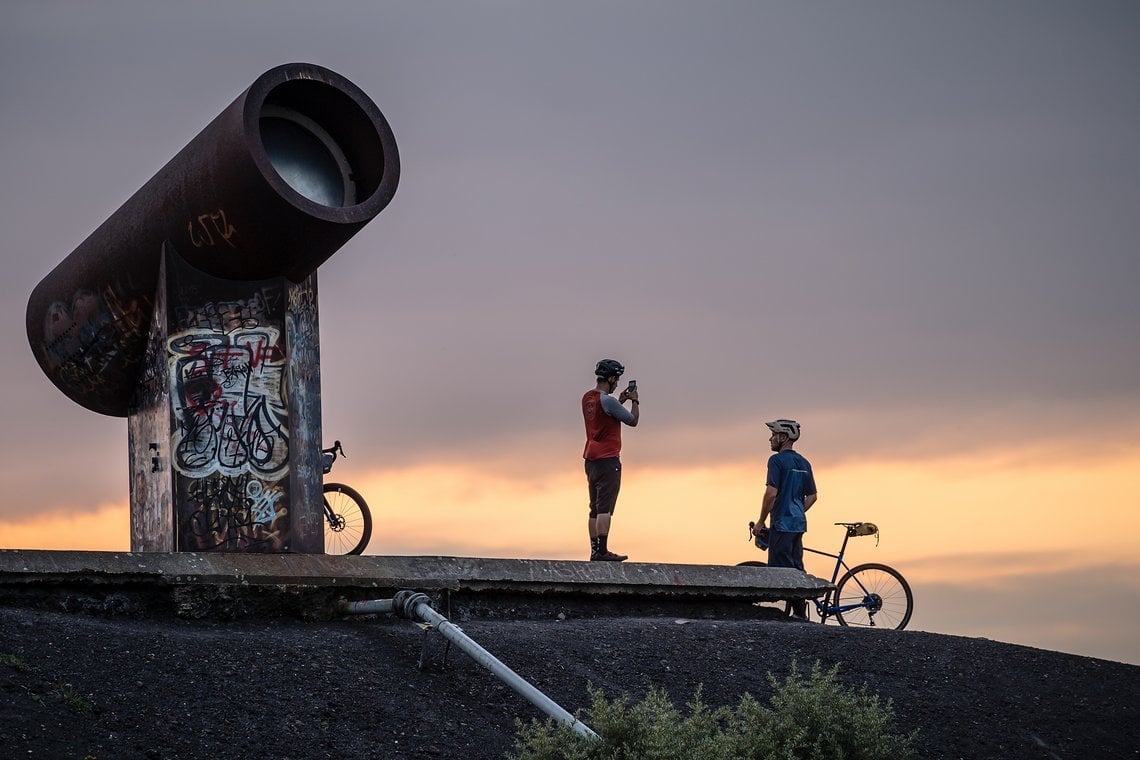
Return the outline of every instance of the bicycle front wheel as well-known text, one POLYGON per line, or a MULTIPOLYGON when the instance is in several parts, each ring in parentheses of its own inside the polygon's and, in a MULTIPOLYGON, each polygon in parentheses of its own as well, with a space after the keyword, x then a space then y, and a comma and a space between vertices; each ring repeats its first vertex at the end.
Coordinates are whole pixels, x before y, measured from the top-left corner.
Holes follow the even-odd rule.
POLYGON ((337 483, 328 483, 323 486, 325 529, 325 553, 335 555, 357 555, 363 552, 370 540, 372 529, 372 518, 366 502, 357 491, 345 485, 337 483))
POLYGON ((837 585, 835 594, 836 604, 834 615, 841 626, 866 626, 901 630, 908 624, 913 608, 913 598, 911 590, 904 578, 894 569, 885 565, 870 563, 854 567, 843 576, 837 585))

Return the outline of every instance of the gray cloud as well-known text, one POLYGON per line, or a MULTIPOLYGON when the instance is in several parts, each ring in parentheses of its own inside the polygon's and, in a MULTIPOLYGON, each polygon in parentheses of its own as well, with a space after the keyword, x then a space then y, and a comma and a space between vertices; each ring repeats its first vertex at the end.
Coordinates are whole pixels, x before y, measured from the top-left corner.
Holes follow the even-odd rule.
POLYGON ((197 3, 178 10, 123 0, 99 5, 7 3, 0 11, 0 243, 7 275, 0 279, 4 387, 12 394, 2 446, 6 479, 27 503, 43 505, 61 490, 91 502, 125 493, 125 426, 74 407, 38 374, 23 335, 23 308, 34 285, 260 72, 286 60, 309 60, 337 69, 374 97, 395 128, 405 169, 394 204, 320 270, 325 427, 369 461, 392 463, 471 457, 529 442, 578 452, 577 401, 597 357, 617 354, 640 376, 654 433, 640 436, 659 461, 725 456, 748 441, 747 423, 779 414, 846 421, 812 441, 827 453, 862 447, 867 418, 896 420, 901 434, 885 454, 958 446, 964 421, 999 421, 1004 441, 1050 436, 1050 421, 1091 420, 1108 440, 1136 438, 1140 363, 1136 345, 1140 175, 1137 8, 1127 4, 873 5, 682 3, 328 4, 197 3), (33 486, 61 468, 68 474, 52 493, 33 486), (709 444, 678 448, 677 436, 695 431, 709 444))

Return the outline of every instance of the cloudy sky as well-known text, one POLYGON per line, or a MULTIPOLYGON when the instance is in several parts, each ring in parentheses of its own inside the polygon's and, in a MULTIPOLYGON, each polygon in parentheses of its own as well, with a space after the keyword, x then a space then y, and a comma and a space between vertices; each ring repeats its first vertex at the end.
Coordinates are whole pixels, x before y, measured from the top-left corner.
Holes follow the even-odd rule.
POLYGON ((35 285, 263 71, 290 60, 317 63, 345 75, 373 98, 394 128, 404 169, 394 202, 320 269, 324 436, 342 440, 349 456, 333 474, 364 492, 378 517, 370 553, 585 558, 586 550, 579 400, 602 356, 621 358, 642 389, 643 424, 626 434, 625 477, 610 544, 640 561, 731 563, 753 558, 744 525, 757 514, 767 448, 764 419, 796 417, 821 490, 806 543, 832 549, 838 520, 875 520, 883 538, 854 546, 851 559, 895 564, 916 587, 915 626, 1139 663, 1140 562, 1135 548, 1140 515, 1140 115, 1140 6, 1130 2, 416 2, 11 2, 0 4, 0 344, 6 405, 0 448, 0 548, 128 549, 126 423, 74 405, 39 372, 24 331, 25 306, 35 285))

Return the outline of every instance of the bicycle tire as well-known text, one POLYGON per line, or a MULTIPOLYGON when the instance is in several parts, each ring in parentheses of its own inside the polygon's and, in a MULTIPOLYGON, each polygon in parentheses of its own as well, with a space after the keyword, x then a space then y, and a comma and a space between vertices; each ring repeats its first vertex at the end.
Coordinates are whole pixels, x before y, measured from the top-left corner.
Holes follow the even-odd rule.
POLYGON ((746 561, 738 563, 737 562, 737 566, 762 567, 767 567, 767 563, 762 561, 753 561, 746 561))
POLYGON ((833 612, 841 626, 860 626, 888 628, 902 630, 909 622, 913 609, 913 596, 910 587, 899 572, 888 566, 876 563, 868 563, 851 568, 840 580, 836 587, 835 598, 838 607, 861 603, 871 594, 875 604, 874 610, 862 607, 833 612))
POLYGON ((325 553, 337 555, 360 555, 369 543, 372 532, 372 517, 365 501, 361 495, 351 487, 338 483, 328 483, 323 486, 325 529, 325 553), (329 515, 330 511, 335 517, 335 523, 330 520, 329 515))

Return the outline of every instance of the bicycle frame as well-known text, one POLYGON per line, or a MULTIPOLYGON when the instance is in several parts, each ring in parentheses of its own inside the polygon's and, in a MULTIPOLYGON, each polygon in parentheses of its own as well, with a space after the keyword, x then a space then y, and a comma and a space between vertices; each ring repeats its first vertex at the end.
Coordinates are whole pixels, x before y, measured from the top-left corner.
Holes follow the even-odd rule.
MULTIPOLYGON (((326 523, 326 553, 345 554, 360 554, 366 547, 371 537, 372 519, 367 503, 359 493, 345 484, 324 482, 322 486, 324 516, 326 523)), ((330 473, 337 458, 346 456, 340 441, 336 440, 331 447, 321 449, 322 468, 324 476, 330 473)))
MULTIPOLYGON (((341 446, 341 442, 337 439, 332 447, 321 449, 323 474, 329 474, 337 458, 338 454, 343 456, 343 450, 341 446)), ((338 526, 338 517, 326 499, 323 504, 325 517, 330 527, 336 529, 343 526, 338 526)))
MULTIPOLYGON (((803 546, 804 551, 834 559, 835 563, 830 578, 830 589, 819 598, 811 599, 822 623, 826 623, 828 616, 834 616, 840 625, 879 627, 881 622, 886 628, 901 629, 906 627, 914 608, 912 591, 906 581, 897 570, 881 563, 866 563, 849 566, 845 560, 848 542, 852 537, 878 535, 878 526, 868 522, 835 522, 846 530, 838 554, 803 546)), ((767 549, 765 531, 757 531, 755 523, 749 523, 750 537, 759 549, 767 549)), ((787 600, 786 612, 797 612, 795 600, 787 600)), ((742 565, 764 565, 764 562, 743 562, 742 565)))
POLYGON ((340 440, 336 440, 332 447, 321 449, 322 457, 322 464, 323 474, 328 474, 331 470, 337 458, 338 454, 342 457, 345 456, 343 450, 340 440))
MULTIPOLYGON (((812 599, 822 622, 826 622, 827 616, 846 612, 868 606, 866 602, 843 605, 839 605, 837 598, 835 604, 831 604, 832 593, 836 593, 834 588, 823 595, 823 601, 817 598, 812 599)), ((830 580, 830 584, 834 587, 840 575, 840 569, 847 573, 851 569, 844 560, 845 551, 852 534, 846 529, 844 539, 838 554, 805 547, 804 551, 832 558, 836 561, 830 580)), ((857 576, 853 577, 854 582, 858 584, 866 599, 870 597, 870 593, 857 576)))

